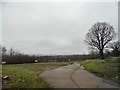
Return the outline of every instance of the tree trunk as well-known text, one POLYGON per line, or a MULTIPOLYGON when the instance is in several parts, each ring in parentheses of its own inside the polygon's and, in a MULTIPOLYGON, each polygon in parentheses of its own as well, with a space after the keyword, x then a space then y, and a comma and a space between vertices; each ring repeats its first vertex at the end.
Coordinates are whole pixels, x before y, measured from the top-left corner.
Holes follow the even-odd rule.
POLYGON ((103 50, 100 50, 100 58, 103 59, 104 59, 104 55, 103 50))

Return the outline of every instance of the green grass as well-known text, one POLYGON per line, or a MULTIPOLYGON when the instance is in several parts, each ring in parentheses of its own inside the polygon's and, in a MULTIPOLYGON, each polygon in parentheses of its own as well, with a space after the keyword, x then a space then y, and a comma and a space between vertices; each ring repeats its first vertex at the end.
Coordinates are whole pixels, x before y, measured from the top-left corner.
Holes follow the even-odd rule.
POLYGON ((23 64, 19 64, 3 65, 2 68, 2 72, 3 76, 7 76, 6 75, 10 77, 10 80, 4 81, 8 83, 3 83, 3 86, 1 87, 6 88, 47 88, 50 86, 47 83, 42 80, 39 76, 40 73, 46 70, 48 70, 62 66, 67 65, 72 63, 70 62, 47 62, 43 63, 39 63, 23 64))
POLYGON ((112 80, 116 82, 120 82, 118 79, 118 64, 120 61, 119 62, 120 58, 116 57, 112 57, 114 58, 108 58, 104 60, 98 59, 93 59, 89 60, 81 61, 81 63, 85 68, 87 70, 99 76, 103 77, 107 79, 112 80))
MULTIPOLYGON (((2 71, 2 65, 0 63, 0 79, 1 81, 2 71)), ((0 80, 0 89, 2 89, 2 84, 0 80)))

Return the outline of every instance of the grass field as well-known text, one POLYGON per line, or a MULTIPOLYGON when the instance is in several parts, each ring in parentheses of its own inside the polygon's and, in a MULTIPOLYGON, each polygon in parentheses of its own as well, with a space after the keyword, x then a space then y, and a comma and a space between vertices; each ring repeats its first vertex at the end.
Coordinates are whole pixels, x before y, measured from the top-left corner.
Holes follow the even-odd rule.
POLYGON ((2 78, 1 80, 2 72, 2 65, 0 63, 0 89, 2 89, 2 82, 1 84, 2 78))
POLYGON ((101 77, 103 77, 107 79, 112 80, 116 82, 120 82, 118 78, 118 63, 120 62, 120 58, 116 57, 111 57, 113 58, 108 58, 104 60, 96 59, 89 60, 81 61, 81 63, 85 68, 87 70, 101 77))
POLYGON ((6 88, 47 88, 50 86, 47 83, 42 80, 39 76, 40 73, 46 70, 52 69, 55 68, 66 65, 73 63, 71 62, 47 62, 43 63, 39 63, 23 64, 19 64, 3 65, 2 68, 2 72, 3 76, 7 76, 6 75, 10 77, 10 80, 4 81, 3 86, 1 87, 6 88))

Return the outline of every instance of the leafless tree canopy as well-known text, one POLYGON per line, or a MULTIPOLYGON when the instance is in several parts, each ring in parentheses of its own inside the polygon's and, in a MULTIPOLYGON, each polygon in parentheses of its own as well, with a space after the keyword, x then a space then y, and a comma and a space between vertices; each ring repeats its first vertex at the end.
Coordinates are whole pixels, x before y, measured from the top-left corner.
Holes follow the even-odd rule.
POLYGON ((111 43, 109 47, 113 49, 113 53, 115 56, 119 56, 120 54, 120 42, 118 41, 111 43))
POLYGON ((7 50, 6 47, 2 47, 2 55, 5 55, 7 50))
POLYGON ((10 52, 10 56, 13 56, 15 52, 13 48, 11 48, 9 52, 10 52))
POLYGON ((105 22, 98 22, 96 23, 95 23, 86 35, 85 41, 91 46, 97 48, 98 49, 101 56, 102 59, 103 57, 103 52, 104 48, 108 42, 109 42, 114 38, 116 34, 113 27, 109 24, 105 22))
POLYGON ((117 42, 113 42, 110 46, 113 50, 114 49, 120 50, 120 42, 118 40, 117 42))

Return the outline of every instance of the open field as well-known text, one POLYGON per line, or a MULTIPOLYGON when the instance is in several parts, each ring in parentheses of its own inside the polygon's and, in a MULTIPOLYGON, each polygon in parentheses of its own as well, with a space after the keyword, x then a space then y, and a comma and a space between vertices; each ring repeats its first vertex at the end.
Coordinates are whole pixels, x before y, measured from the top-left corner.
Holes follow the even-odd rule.
POLYGON ((118 78, 118 64, 120 61, 119 62, 120 58, 120 57, 118 58, 119 57, 114 57, 112 58, 108 58, 104 60, 97 59, 93 59, 89 60, 81 61, 81 63, 85 68, 87 70, 97 75, 98 76, 111 80, 116 82, 120 82, 118 78))
MULTIPOLYGON (((50 70, 58 67, 63 66, 74 63, 72 62, 46 62, 42 63, 37 63, 21 64, 7 64, 2 66, 2 72, 3 76, 9 76, 10 78, 10 79, 3 82, 3 88, 47 88, 51 86, 43 80, 42 79, 39 75, 43 72, 47 70, 50 70)), ((81 61, 80 64, 84 66, 86 70, 87 70, 97 75, 98 76, 103 77, 107 79, 112 80, 116 82, 119 82, 118 77, 118 62, 120 59, 118 57, 114 57, 112 58, 108 58, 104 60, 96 59, 92 59, 81 61)), ((76 74, 81 70, 74 69, 77 70, 74 74, 73 76, 76 75, 78 76, 76 77, 80 79, 81 76, 79 76, 83 73, 76 74)), ((68 70, 73 70, 71 69, 65 69, 68 70)), ((85 85, 84 87, 86 87, 85 85)))
POLYGON ((7 65, 3 65, 2 70, 4 71, 2 72, 4 77, 6 75, 10 77, 10 80, 4 81, 3 86, 3 88, 42 88, 49 87, 49 85, 40 78, 39 75, 41 72, 55 68, 66 65, 73 63, 71 62, 47 62, 43 63, 39 63, 23 64, 15 64, 7 65))

